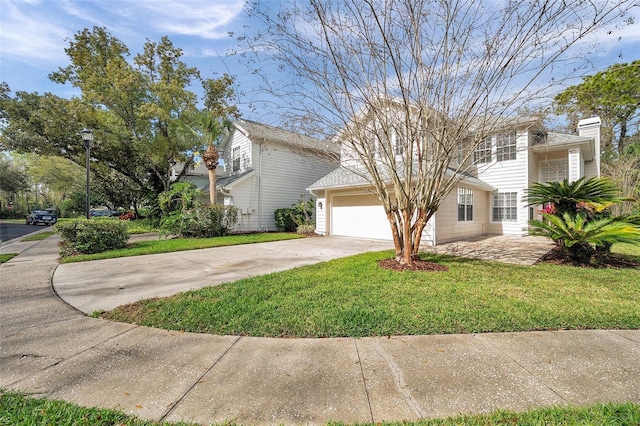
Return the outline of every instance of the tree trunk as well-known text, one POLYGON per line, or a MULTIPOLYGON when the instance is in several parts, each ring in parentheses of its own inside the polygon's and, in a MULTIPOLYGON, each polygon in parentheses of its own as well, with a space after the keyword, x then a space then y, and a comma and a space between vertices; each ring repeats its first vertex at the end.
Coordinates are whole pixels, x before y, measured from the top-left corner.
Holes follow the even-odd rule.
POLYGON ((214 145, 210 144, 206 150, 203 155, 203 159, 208 170, 209 174, 209 184, 210 190, 209 194, 210 202, 212 205, 216 203, 216 170, 219 158, 219 155, 214 145))
POLYGON ((209 192, 210 204, 213 205, 216 203, 216 169, 214 168, 212 169, 208 169, 209 179, 209 184, 210 190, 209 192))

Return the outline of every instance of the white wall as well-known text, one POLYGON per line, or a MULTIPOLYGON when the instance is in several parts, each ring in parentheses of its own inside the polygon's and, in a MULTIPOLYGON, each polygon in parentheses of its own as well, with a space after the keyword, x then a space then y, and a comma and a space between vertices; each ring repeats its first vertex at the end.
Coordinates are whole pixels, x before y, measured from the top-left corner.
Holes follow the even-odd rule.
POLYGON ((517 150, 516 159, 512 160, 497 162, 495 154, 495 145, 493 158, 491 163, 478 165, 478 178, 497 189, 497 192, 517 192, 518 206, 516 222, 491 222, 491 196, 487 202, 489 207, 488 225, 485 232, 489 234, 500 234, 521 235, 526 231, 522 230, 527 226, 528 218, 528 209, 525 202, 522 199, 529 184, 529 167, 528 132, 520 129, 517 133, 517 150))
POLYGON ((251 157, 253 161, 252 168, 257 171, 251 176, 232 187, 231 192, 233 205, 240 209, 243 213, 240 217, 236 230, 241 231, 275 231, 274 211, 279 208, 289 207, 300 199, 302 193, 308 198, 309 194, 306 188, 332 170, 336 165, 326 160, 292 151, 288 146, 269 142, 263 144, 252 143, 251 157))

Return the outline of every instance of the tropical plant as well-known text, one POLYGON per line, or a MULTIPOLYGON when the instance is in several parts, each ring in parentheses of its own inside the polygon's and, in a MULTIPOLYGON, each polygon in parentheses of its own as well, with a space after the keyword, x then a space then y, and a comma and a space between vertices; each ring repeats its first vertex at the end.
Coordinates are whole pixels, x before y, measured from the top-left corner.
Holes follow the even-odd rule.
POLYGON ((598 247, 609 247, 616 243, 640 244, 640 226, 631 223, 620 221, 610 217, 593 220, 588 220, 587 215, 583 212, 573 215, 567 211, 561 215, 543 213, 543 220, 530 220, 530 234, 551 238, 561 246, 566 255, 581 263, 590 263, 599 262, 598 256, 603 255, 606 251, 598 250, 598 247))
POLYGON ((552 204, 555 209, 556 215, 561 216, 566 212, 576 215, 578 211, 581 203, 590 203, 593 207, 597 204, 602 205, 608 205, 624 201, 624 198, 620 196, 620 192, 613 182, 607 178, 595 177, 587 179, 584 177, 570 183, 567 178, 560 182, 554 182, 534 183, 528 189, 525 198, 529 206, 538 205, 552 204))
POLYGON ((231 126, 231 121, 226 118, 218 119, 210 112, 205 110, 195 114, 192 125, 182 121, 177 121, 176 131, 180 138, 188 140, 192 140, 193 144, 200 145, 204 152, 202 152, 202 158, 208 170, 209 178, 209 200, 211 204, 216 204, 216 171, 219 159, 219 154, 216 146, 223 135, 231 126))
POLYGON ((237 222, 237 209, 233 206, 223 206, 215 204, 205 206, 198 199, 200 192, 192 183, 183 182, 172 185, 171 189, 160 194, 158 199, 163 215, 160 225, 160 235, 174 235, 185 238, 207 238, 228 235, 237 222))

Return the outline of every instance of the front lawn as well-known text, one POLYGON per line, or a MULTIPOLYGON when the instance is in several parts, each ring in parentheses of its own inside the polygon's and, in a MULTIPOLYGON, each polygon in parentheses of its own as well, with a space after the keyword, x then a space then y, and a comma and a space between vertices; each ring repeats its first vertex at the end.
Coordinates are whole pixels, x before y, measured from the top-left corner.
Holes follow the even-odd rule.
POLYGON ((364 254, 180 294, 169 298, 148 300, 121 307, 103 315, 109 319, 168 329, 217 334, 296 337, 370 336, 497 332, 568 329, 640 329, 640 269, 597 269, 543 264, 527 267, 438 255, 424 255, 424 259, 441 263, 449 268, 447 272, 391 271, 380 268, 376 261, 391 257, 392 251, 364 254))
POLYGON ((154 238, 153 240, 136 242, 128 244, 125 248, 87 255, 79 255, 61 258, 61 263, 67 263, 124 257, 192 250, 235 245, 277 241, 300 238, 304 238, 303 236, 292 233, 255 233, 251 234, 235 234, 222 237, 208 238, 192 238, 160 239, 154 238))

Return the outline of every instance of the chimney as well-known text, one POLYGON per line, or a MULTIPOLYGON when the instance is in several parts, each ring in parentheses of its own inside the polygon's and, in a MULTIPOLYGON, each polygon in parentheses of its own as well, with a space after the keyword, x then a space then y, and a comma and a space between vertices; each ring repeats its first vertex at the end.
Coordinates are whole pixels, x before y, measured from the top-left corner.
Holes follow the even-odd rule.
POLYGON ((600 177, 600 159, 601 155, 600 150, 600 139, 601 121, 600 117, 596 116, 591 118, 583 119, 578 122, 578 132, 579 136, 593 138, 595 143, 594 145, 595 147, 594 157, 595 163, 595 169, 592 174, 596 176, 600 177))

